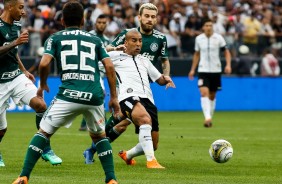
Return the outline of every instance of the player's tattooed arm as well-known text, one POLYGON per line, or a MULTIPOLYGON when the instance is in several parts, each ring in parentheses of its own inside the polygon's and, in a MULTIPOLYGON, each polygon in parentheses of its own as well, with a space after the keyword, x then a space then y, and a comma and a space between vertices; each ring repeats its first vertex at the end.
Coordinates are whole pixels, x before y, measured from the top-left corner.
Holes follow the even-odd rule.
POLYGON ((170 74, 170 66, 169 59, 167 58, 162 58, 162 69, 163 73, 165 76, 169 76, 170 74))

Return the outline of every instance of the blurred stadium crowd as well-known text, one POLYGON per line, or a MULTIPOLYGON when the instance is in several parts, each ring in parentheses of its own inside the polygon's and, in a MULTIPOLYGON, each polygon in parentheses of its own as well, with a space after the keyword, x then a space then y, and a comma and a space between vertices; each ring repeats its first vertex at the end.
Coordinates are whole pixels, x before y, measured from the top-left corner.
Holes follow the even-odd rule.
MULTIPOLYGON (((194 47, 195 37, 201 33, 201 21, 207 17, 213 20, 214 24, 214 31, 224 36, 230 49, 233 58, 238 58, 243 54, 245 58, 252 57, 259 58, 269 51, 277 58, 282 58, 282 0, 80 0, 85 9, 85 24, 83 29, 87 31, 92 30, 96 19, 100 14, 107 14, 110 20, 104 34, 112 40, 114 37, 124 29, 131 28, 139 26, 138 17, 138 9, 141 3, 150 2, 158 6, 159 11, 158 22, 156 29, 160 31, 166 35, 170 57, 175 57, 182 58, 191 57, 194 51, 194 47), (248 50, 244 49, 239 49, 242 45, 247 46, 248 50)), ((30 34, 30 43, 23 45, 20 49, 20 56, 36 56, 37 50, 42 46, 49 35, 63 29, 60 22, 62 5, 68 0, 26 0, 26 16, 21 20, 23 29, 28 29, 30 34)), ((3 8, 3 0, 0 0, 0 14, 3 8)))

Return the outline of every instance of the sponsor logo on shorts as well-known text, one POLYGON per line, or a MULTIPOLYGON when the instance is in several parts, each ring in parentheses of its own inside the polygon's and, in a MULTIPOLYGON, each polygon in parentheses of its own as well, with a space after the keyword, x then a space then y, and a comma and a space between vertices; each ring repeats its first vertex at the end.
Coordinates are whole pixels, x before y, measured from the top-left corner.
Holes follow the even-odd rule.
POLYGON ((104 118, 103 118, 97 121, 99 122, 96 123, 100 124, 104 123, 104 118))

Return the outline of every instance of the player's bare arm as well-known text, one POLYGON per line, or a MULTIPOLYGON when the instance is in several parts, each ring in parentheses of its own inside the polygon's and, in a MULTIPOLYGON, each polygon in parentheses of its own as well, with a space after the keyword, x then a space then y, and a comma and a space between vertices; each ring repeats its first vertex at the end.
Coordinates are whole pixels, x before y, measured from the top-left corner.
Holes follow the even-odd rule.
POLYGON ((226 48, 224 53, 225 55, 226 65, 224 71, 226 74, 231 74, 232 70, 231 65, 231 55, 229 50, 227 49, 226 48))
POLYGON ((161 59, 162 61, 162 69, 163 73, 165 76, 169 76, 170 74, 170 63, 168 58, 163 58, 161 59))
POLYGON ((188 75, 190 80, 193 80, 194 78, 195 71, 197 66, 199 62, 200 56, 200 52, 198 51, 196 51, 193 56, 193 59, 191 69, 188 75))
POLYGON ((110 95, 109 108, 110 112, 114 114, 114 116, 119 116, 120 108, 117 97, 116 88, 116 76, 114 66, 110 59, 111 58, 105 58, 102 62, 105 68, 107 77, 108 78, 108 82, 110 90, 110 95))
POLYGON ((44 90, 48 92, 49 92, 49 88, 47 84, 47 80, 50 70, 50 69, 49 65, 53 58, 51 55, 45 54, 44 54, 40 62, 39 67, 40 81, 40 85, 38 89, 37 94, 38 96, 43 97, 43 92, 44 90))
POLYGON ((8 53, 11 50, 17 46, 25 43, 28 43, 29 37, 28 31, 23 31, 25 32, 22 32, 18 38, 9 44, 5 45, 0 47, 0 56, 1 56, 8 53))
POLYGON ((19 69, 24 73, 27 78, 28 78, 33 82, 35 82, 35 78, 31 73, 27 71, 22 62, 18 54, 16 56, 18 64, 19 64, 19 69))
POLYGON ((171 76, 167 76, 163 75, 156 81, 159 85, 166 85, 166 89, 170 87, 172 88, 176 88, 175 84, 174 83, 170 77, 171 76))

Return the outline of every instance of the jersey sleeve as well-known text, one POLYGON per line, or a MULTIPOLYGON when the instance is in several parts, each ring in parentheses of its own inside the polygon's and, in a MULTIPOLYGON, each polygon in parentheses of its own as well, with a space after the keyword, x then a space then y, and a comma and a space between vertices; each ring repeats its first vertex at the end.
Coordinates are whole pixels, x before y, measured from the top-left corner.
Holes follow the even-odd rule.
POLYGON ((54 36, 49 37, 45 42, 44 45, 44 54, 48 54, 54 57, 55 55, 56 48, 56 44, 55 41, 54 36))
POLYGON ((127 30, 123 30, 122 32, 118 34, 118 36, 114 39, 110 45, 114 46, 115 47, 119 45, 124 44, 125 38, 125 36, 127 32, 127 30))
POLYGON ((168 55, 168 53, 167 40, 165 36, 164 36, 162 40, 162 45, 161 54, 161 58, 168 58, 169 53, 168 55))
POLYGON ((194 50, 196 51, 200 51, 199 41, 197 40, 199 40, 198 37, 196 37, 195 42, 195 46, 194 50))
POLYGON ((225 40, 220 34, 219 39, 220 43, 219 41, 220 44, 220 47, 223 48, 227 48, 227 45, 225 40))
POLYGON ((97 51, 97 57, 99 61, 104 60, 102 59, 108 58, 110 57, 106 50, 104 45, 102 41, 103 40, 97 39, 99 40, 97 46, 96 45, 97 51))
POLYGON ((150 61, 151 60, 146 59, 147 64, 148 68, 148 72, 150 79, 154 82, 162 76, 160 75, 162 75, 150 61))
POLYGON ((118 56, 119 56, 118 51, 112 51, 108 53, 114 66, 116 67, 119 63, 118 56))

